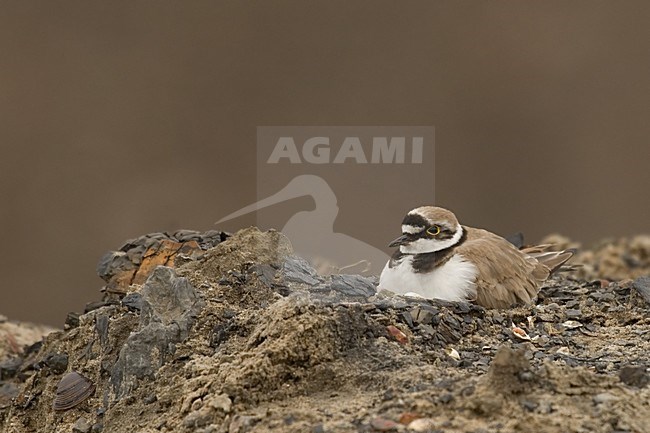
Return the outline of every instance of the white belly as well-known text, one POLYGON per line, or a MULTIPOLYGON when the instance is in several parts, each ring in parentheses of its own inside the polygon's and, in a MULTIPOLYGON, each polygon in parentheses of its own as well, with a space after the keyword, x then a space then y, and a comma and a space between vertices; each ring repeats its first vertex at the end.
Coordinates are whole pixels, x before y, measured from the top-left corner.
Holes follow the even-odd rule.
POLYGON ((434 298, 452 301, 466 300, 475 297, 475 279, 478 271, 475 265, 457 254, 441 266, 428 273, 415 273, 411 265, 412 256, 407 256, 396 266, 390 269, 388 262, 381 273, 378 289, 385 289, 400 294, 415 294, 430 299, 434 298))

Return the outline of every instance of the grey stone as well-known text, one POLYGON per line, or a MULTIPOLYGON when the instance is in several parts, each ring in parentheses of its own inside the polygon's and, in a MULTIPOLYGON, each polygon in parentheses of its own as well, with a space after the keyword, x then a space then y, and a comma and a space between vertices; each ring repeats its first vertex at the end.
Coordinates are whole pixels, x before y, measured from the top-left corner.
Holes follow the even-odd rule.
POLYGON ((583 315, 582 314, 581 310, 577 309, 568 309, 567 311, 566 309, 566 314, 567 318, 572 319, 576 319, 581 317, 583 315))
POLYGON ((89 433, 91 429, 92 425, 90 423, 86 418, 82 416, 74 423, 72 429, 73 433, 89 433))
POLYGON ((242 415, 236 414, 232 419, 229 425, 228 429, 228 433, 244 433, 249 432, 252 428, 259 420, 259 418, 255 416, 242 415))
POLYGON ((45 357, 44 362, 50 369, 53 373, 57 374, 61 374, 65 372, 67 368, 68 364, 68 355, 65 353, 50 353, 45 357))
POLYGON ((80 314, 76 312, 69 312, 66 317, 64 324, 66 327, 66 329, 75 328, 79 326, 79 318, 80 314))
POLYGON ((650 304, 650 276, 644 276, 638 278, 633 282, 633 286, 644 299, 646 303, 650 304))
POLYGON ((122 305, 132 310, 140 311, 142 308, 142 295, 138 292, 131 292, 126 295, 121 301, 122 305))
POLYGON ((6 379, 15 376, 23 362, 22 358, 18 357, 13 357, 0 362, 0 379, 6 379))
POLYGON ((142 260, 142 258, 146 250, 144 245, 139 245, 126 251, 127 256, 131 262, 137 265, 141 264, 142 260))
POLYGON ((111 372, 111 383, 118 399, 126 396, 137 385, 137 381, 146 378, 153 378, 157 370, 170 358, 174 351, 175 344, 187 339, 191 327, 204 304, 186 278, 176 276, 174 270, 168 267, 159 266, 151 274, 141 290, 142 306, 138 331, 131 333, 121 349, 119 356, 111 372))
POLYGON ((433 318, 437 315, 439 311, 433 307, 429 306, 421 305, 410 310, 410 314, 412 319, 415 323, 421 323, 428 324, 432 322, 433 318))
POLYGON ((97 331, 99 338, 100 344, 104 349, 108 340, 108 336, 109 318, 106 314, 101 314, 95 317, 95 330, 97 331))
POLYGON ((181 242, 187 242, 193 240, 197 241, 201 239, 201 235, 198 231, 182 229, 177 231, 172 236, 181 242))
POLYGON ((287 258, 283 264, 281 273, 285 281, 309 285, 310 286, 314 286, 324 281, 309 264, 307 261, 298 257, 292 256, 287 258))
POLYGON ((376 292, 375 283, 369 278, 358 275, 331 275, 331 289, 348 296, 357 297, 364 297, 366 298, 374 295, 376 292))
POLYGON ((249 273, 254 273, 262 283, 269 287, 271 287, 274 281, 275 277, 276 271, 271 265, 267 264, 258 264, 251 266, 248 270, 249 273))
POLYGON ((84 310, 84 314, 88 313, 106 306, 116 305, 116 301, 110 300, 101 300, 103 301, 98 301, 90 302, 86 304, 84 310))
POLYGON ((111 251, 104 254, 101 258, 97 266, 96 271, 100 278, 107 282, 110 280, 113 275, 120 271, 130 270, 135 268, 135 266, 131 261, 125 252, 119 251, 111 251))

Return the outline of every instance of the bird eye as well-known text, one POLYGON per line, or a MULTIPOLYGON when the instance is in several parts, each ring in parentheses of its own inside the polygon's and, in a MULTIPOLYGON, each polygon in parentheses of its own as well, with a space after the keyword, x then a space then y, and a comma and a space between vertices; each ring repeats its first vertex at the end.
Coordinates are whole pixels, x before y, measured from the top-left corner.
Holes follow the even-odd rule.
POLYGON ((431 236, 435 236, 440 233, 440 227, 436 225, 433 225, 435 226, 430 227, 426 230, 427 234, 431 236))

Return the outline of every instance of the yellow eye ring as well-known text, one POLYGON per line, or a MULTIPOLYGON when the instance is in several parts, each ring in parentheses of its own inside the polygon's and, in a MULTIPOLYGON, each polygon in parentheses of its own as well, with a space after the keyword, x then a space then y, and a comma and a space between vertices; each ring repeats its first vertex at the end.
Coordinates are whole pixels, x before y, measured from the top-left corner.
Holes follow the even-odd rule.
POLYGON ((440 227, 436 225, 434 225, 426 230, 427 234, 431 236, 435 236, 439 234, 440 232, 440 227))

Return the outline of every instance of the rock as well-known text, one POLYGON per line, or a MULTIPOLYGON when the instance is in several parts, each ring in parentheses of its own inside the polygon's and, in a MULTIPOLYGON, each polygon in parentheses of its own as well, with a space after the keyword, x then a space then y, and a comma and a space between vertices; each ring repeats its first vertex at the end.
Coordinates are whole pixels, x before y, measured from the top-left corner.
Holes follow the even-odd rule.
POLYGON ((80 323, 79 320, 80 314, 75 312, 71 312, 67 314, 64 325, 65 325, 66 329, 69 329, 78 327, 80 323))
POLYGON ((375 294, 376 290, 374 282, 369 278, 358 275, 332 275, 330 285, 331 289, 336 291, 344 295, 354 297, 362 297, 366 298, 375 294))
POLYGON ((193 240, 200 240, 201 236, 200 232, 193 230, 187 230, 183 229, 175 232, 173 235, 174 238, 181 242, 185 242, 193 240))
POLYGON ((643 388, 650 383, 650 376, 647 371, 646 367, 642 366, 634 366, 629 365, 622 367, 619 373, 619 379, 627 385, 632 386, 639 388, 643 388))
POLYGON ((228 429, 228 433, 245 433, 251 430, 252 427, 259 421, 259 417, 244 415, 235 415, 229 425, 228 429))
POLYGON ((13 399, 18 396, 20 390, 14 383, 8 382, 6 383, 0 384, 0 408, 8 407, 13 399))
POLYGON ((324 280, 316 272, 306 260, 295 256, 291 256, 286 259, 282 266, 281 273, 284 280, 290 282, 304 284, 311 286, 316 286, 324 280))
POLYGON ((18 371, 23 363, 23 359, 19 357, 14 357, 3 360, 5 361, 0 362, 0 380, 7 379, 15 376, 18 371))
POLYGON ((100 301, 90 302, 86 304, 84 310, 84 314, 91 312, 100 308, 116 304, 116 302, 112 300, 104 300, 100 301))
POLYGON ((271 265, 267 264, 257 264, 252 266, 252 267, 248 269, 248 273, 254 273, 259 279, 261 281, 268 287, 272 286, 275 278, 276 270, 271 265))
POLYGON ((98 314, 95 318, 95 329, 99 337, 100 344, 102 348, 106 348, 107 340, 108 342, 108 337, 109 317, 105 314, 98 314))
POLYGON ((580 309, 567 309, 565 313, 568 319, 577 319, 581 317, 582 315, 582 313, 580 309))
POLYGON ((374 430, 383 432, 386 431, 397 431, 400 426, 400 424, 394 421, 385 418, 379 417, 375 417, 370 420, 370 425, 374 430))
POLYGON ((129 271, 134 271, 136 267, 130 260, 125 252, 119 251, 111 251, 104 254, 100 259, 96 269, 98 276, 108 283, 115 275, 129 271))
POLYGON ((410 310, 410 315, 414 323, 430 324, 435 316, 440 312, 433 307, 425 305, 421 305, 410 310))
POLYGON ((619 400, 619 398, 609 393, 599 393, 592 398, 593 402, 597 404, 601 404, 619 400))
POLYGON ((92 425, 90 423, 86 418, 82 416, 82 417, 78 418, 74 424, 73 425, 72 429, 73 433, 89 433, 91 429, 92 425))
POLYGON ((44 360, 45 365, 49 367, 54 374, 61 374, 65 372, 67 368, 68 364, 68 357, 67 353, 51 353, 46 356, 44 360))
POLYGON ((522 407, 529 412, 533 412, 539 405, 538 403, 531 401, 527 400, 523 400, 521 403, 522 407))
POLYGON ((422 416, 417 413, 413 412, 405 412, 401 414, 399 419, 399 423, 405 425, 409 425, 413 420, 421 418, 421 417, 422 416))
POLYGON ((224 414, 228 414, 231 410, 232 402, 228 396, 224 394, 218 394, 207 399, 205 405, 213 409, 218 412, 222 412, 224 414))
POLYGON ((395 339, 398 343, 402 344, 406 344, 410 341, 409 340, 408 336, 402 331, 400 329, 393 325, 389 325, 386 329, 389 335, 395 339))
POLYGON ((650 304, 650 276, 644 276, 636 279, 632 284, 633 286, 646 302, 646 303, 650 304))
POLYGON ((166 267, 158 267, 152 273, 141 290, 142 300, 142 307, 139 330, 128 337, 111 372, 111 382, 118 398, 125 396, 136 384, 138 379, 152 378, 157 370, 167 361, 173 352, 173 344, 184 340, 189 335, 189 331, 203 304, 186 278, 177 277, 173 269, 166 267))
POLYGON ((179 340, 185 339, 194 320, 195 316, 201 308, 202 304, 194 289, 186 278, 177 276, 173 269, 168 267, 157 267, 147 280, 140 293, 142 297, 141 328, 153 323, 159 323, 165 326, 173 325, 177 330, 179 340))
POLYGON ((417 432, 428 432, 434 430, 440 426, 434 419, 428 418, 420 418, 414 420, 408 424, 408 429, 417 432))
MULTIPOLYGON (((174 267, 174 259, 181 249, 185 244, 167 239, 164 239, 159 242, 149 247, 143 256, 142 262, 139 266, 132 280, 131 284, 141 284, 145 282, 159 266, 174 267)), ((194 242, 194 249, 199 249, 199 245, 194 242)))
POLYGON ((142 307, 142 297, 141 293, 137 292, 130 292, 121 300, 121 304, 126 307, 133 311, 140 311, 142 307))

